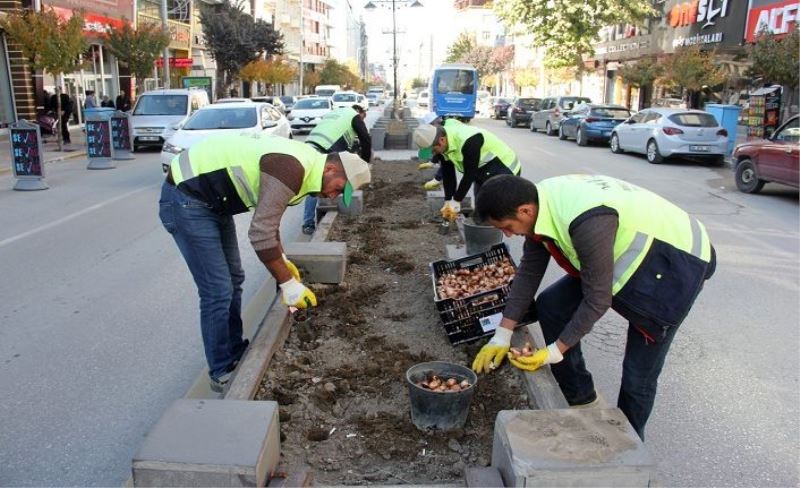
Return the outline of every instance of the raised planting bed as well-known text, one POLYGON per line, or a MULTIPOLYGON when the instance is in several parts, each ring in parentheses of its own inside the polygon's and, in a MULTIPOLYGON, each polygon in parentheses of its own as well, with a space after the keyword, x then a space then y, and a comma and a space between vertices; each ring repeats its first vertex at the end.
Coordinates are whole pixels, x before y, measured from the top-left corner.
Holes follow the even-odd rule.
POLYGON ((428 484, 463 483, 465 466, 486 466, 490 463, 495 416, 500 409, 528 409, 528 399, 518 374, 507 365, 487 376, 480 376, 465 428, 449 433, 423 433, 412 425, 405 372, 416 363, 440 360, 469 366, 482 341, 451 347, 434 304, 429 263, 445 258, 445 244, 457 244, 457 233, 443 236, 437 232, 440 223, 431 218, 422 185, 431 175, 418 171, 414 162, 379 162, 373 165, 373 184, 365 192, 365 213, 358 217, 337 217, 328 239, 347 242, 349 259, 344 285, 315 287, 320 304, 309 321, 293 324, 286 342, 273 358, 256 395, 256 400, 276 400, 280 405, 281 435, 281 464, 288 467, 310 465, 317 485, 354 484, 428 484))

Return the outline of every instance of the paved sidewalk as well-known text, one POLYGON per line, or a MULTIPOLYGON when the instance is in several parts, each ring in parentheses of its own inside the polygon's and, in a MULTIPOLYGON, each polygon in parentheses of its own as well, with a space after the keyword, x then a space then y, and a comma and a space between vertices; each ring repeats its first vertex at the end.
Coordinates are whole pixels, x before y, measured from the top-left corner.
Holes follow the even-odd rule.
MULTIPOLYGON (((53 136, 48 136, 44 138, 43 148, 44 152, 44 162, 49 163, 86 156, 85 135, 81 127, 77 125, 72 125, 70 129, 71 144, 65 144, 63 153, 58 151, 57 138, 53 136)), ((8 134, 0 135, 0 173, 11 172, 11 147, 8 134)))

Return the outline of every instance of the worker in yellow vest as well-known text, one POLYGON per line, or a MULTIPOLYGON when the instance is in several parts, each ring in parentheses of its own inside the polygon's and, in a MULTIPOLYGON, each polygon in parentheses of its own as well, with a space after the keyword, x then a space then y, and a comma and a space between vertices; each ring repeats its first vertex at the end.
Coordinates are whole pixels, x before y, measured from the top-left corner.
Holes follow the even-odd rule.
POLYGON ((502 230, 507 235, 525 236, 523 256, 510 290, 502 319, 493 337, 478 353, 473 363, 475 372, 487 372, 499 366, 507 355, 514 366, 531 372, 548 363, 569 404, 575 406, 592 404, 598 399, 592 378, 584 363, 580 340, 611 307, 629 322, 618 405, 643 440, 646 423, 654 403, 658 377, 675 333, 688 314, 705 281, 713 275, 716 267, 715 251, 703 224, 678 207, 652 192, 618 179, 593 175, 569 175, 546 179, 536 184, 516 176, 499 176, 488 181, 477 195, 476 212, 484 221, 502 230), (520 322, 534 320, 538 317, 547 344, 529 357, 509 355, 510 340, 514 327, 520 322), (568 274, 535 296, 551 255, 568 274))
POLYGON ((316 306, 317 300, 313 292, 301 283, 299 271, 284 255, 278 227, 288 205, 297 205, 308 195, 321 195, 331 199, 343 194, 345 206, 350 204, 352 192, 370 181, 370 166, 356 155, 347 152, 323 154, 304 143, 274 136, 234 134, 208 137, 173 158, 161 191, 159 216, 165 229, 172 235, 197 285, 200 299, 201 330, 212 389, 221 392, 249 342, 242 338, 241 297, 244 274, 241 264, 233 215, 254 209, 248 235, 256 254, 280 286, 283 304, 299 308, 316 306))
POLYGON ((454 119, 448 119, 440 126, 424 124, 414 130, 413 139, 419 149, 432 148, 433 155, 441 155, 443 159, 441 163, 445 204, 441 209, 443 217, 452 220, 461 211, 461 203, 474 183, 473 192, 476 196, 482 184, 492 177, 503 174, 512 175, 520 175, 521 164, 513 150, 490 131, 467 125, 454 119), (456 189, 456 170, 463 174, 462 178, 456 189))

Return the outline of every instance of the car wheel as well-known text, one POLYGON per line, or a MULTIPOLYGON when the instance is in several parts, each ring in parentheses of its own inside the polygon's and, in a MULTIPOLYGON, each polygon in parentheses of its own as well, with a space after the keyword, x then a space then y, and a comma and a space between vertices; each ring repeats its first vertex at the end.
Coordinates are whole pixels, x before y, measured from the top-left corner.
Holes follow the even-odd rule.
POLYGON ((545 131, 548 136, 552 136, 556 134, 555 133, 552 129, 550 122, 548 121, 545 126, 545 131))
POLYGON ((135 153, 139 151, 139 147, 140 146, 134 145, 132 147, 132 152, 135 153))
POLYGON ((646 157, 649 163, 654 164, 661 164, 664 160, 659 151, 658 146, 655 140, 652 139, 648 141, 646 148, 646 157))
POLYGON ((738 189, 745 193, 757 193, 763 188, 765 181, 758 178, 754 165, 750 159, 743 159, 737 165, 735 173, 735 182, 738 189))
POLYGON ((535 133, 537 130, 536 128, 533 120, 531 120, 529 127, 530 131, 535 133))
POLYGON ((563 125, 560 125, 559 127, 558 134, 558 138, 561 140, 566 140, 567 138, 566 134, 564 132, 563 125))
POLYGON ((578 127, 576 134, 576 141, 577 145, 582 146, 586 146, 588 145, 588 141, 585 135, 584 130, 580 127, 578 127))
POLYGON ((613 153, 617 154, 621 154, 624 152, 620 146, 618 136, 616 133, 612 133, 610 141, 610 148, 612 152, 613 153))

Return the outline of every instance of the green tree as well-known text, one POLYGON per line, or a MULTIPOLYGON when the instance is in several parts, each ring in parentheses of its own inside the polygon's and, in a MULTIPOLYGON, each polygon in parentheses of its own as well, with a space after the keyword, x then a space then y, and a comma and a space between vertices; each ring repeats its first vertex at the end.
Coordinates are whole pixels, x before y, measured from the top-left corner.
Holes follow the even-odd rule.
POLYGON ((643 87, 651 85, 656 80, 661 77, 664 71, 664 67, 653 58, 643 58, 633 63, 624 65, 619 68, 618 73, 624 82, 631 86, 643 87))
POLYGON ((758 36, 755 42, 747 47, 748 57, 752 65, 747 74, 751 78, 761 78, 763 83, 767 84, 772 83, 781 85, 787 88, 787 95, 784 104, 785 111, 797 100, 798 92, 800 65, 800 31, 796 28, 782 38, 777 38, 773 33, 764 33, 758 36))
POLYGON ((411 88, 424 88, 428 86, 428 80, 421 78, 414 78, 411 83, 411 88))
POLYGON ((350 84, 351 81, 349 69, 344 65, 333 59, 327 59, 325 62, 320 72, 320 84, 327 85, 340 85, 345 86, 350 84))
MULTIPOLYGON (((83 35, 83 10, 75 11, 68 20, 61 19, 51 7, 38 12, 30 10, 14 11, 4 18, 0 18, 0 28, 20 46, 24 57, 28 59, 34 70, 47 72, 57 77, 56 88, 57 109, 60 116, 62 114, 61 97, 61 78, 65 72, 73 72, 80 64, 80 55, 87 50, 88 44, 83 35)), ((60 130, 57 136, 59 152, 64 148, 60 130)), ((61 123, 65 125, 68 121, 61 117, 61 123)))
POLYGON ((223 97, 236 81, 240 70, 248 63, 257 59, 263 55, 281 54, 283 47, 282 35, 274 30, 272 25, 260 19, 255 19, 229 0, 222 3, 203 6, 201 10, 201 22, 208 47, 217 65, 217 80, 216 97, 223 97))
POLYGON ((520 89, 521 94, 521 88, 528 87, 534 87, 538 86, 539 82, 539 76, 537 72, 532 68, 525 68, 513 71, 513 78, 516 88, 520 89))
POLYGON ((583 69, 583 60, 594 53, 594 45, 597 41, 600 30, 603 26, 622 24, 638 24, 655 13, 651 6, 651 0, 495 0, 494 5, 495 13, 508 24, 521 27, 524 31, 533 35, 533 46, 547 48, 548 67, 574 66, 583 69))
POLYGON ((142 93, 144 89, 144 80, 152 74, 154 63, 162 54, 164 49, 168 46, 170 41, 168 33, 158 24, 139 23, 137 28, 133 29, 126 21, 121 29, 116 28, 110 31, 105 46, 121 63, 127 66, 131 73, 136 79, 136 93, 142 93))
POLYGON ((684 88, 684 98, 688 107, 693 108, 693 94, 701 90, 705 87, 713 87, 726 82, 727 76, 723 69, 713 63, 715 56, 714 51, 702 51, 698 45, 679 49, 662 63, 664 71, 660 81, 668 86, 684 88))
POLYGON ((462 32, 448 49, 447 56, 445 62, 450 63, 461 62, 465 55, 466 55, 472 51, 477 47, 477 43, 473 34, 466 32, 462 32))

